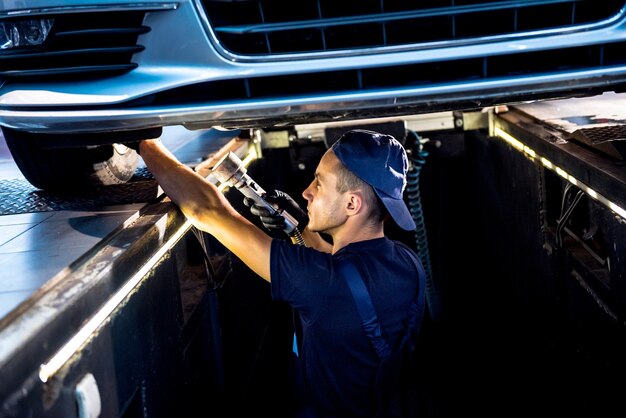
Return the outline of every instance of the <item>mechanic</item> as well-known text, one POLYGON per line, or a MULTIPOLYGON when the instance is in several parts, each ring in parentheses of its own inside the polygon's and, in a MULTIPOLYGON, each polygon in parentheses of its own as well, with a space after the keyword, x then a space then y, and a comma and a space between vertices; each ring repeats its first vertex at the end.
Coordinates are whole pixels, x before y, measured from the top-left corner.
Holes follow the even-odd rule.
MULTIPOLYGON (((395 352, 408 333, 407 323, 419 324, 423 315, 412 308, 423 290, 424 273, 417 256, 409 247, 384 236, 385 219, 392 219, 401 228, 408 231, 415 229, 415 224, 402 198, 409 162, 403 147, 393 136, 365 130, 352 130, 341 136, 321 158, 313 181, 302 194, 307 201, 308 217, 286 193, 275 192, 273 201, 298 219, 307 246, 296 245, 287 240, 272 238, 234 209, 217 187, 176 159, 158 139, 140 141, 136 148, 163 190, 197 228, 211 234, 262 278, 270 282, 273 299, 287 302, 299 315, 301 327, 296 327, 298 338, 297 381, 293 384, 299 399, 296 417, 367 417, 382 416, 389 397, 380 394, 398 384, 392 373, 381 372, 380 342, 395 352), (347 263, 356 267, 358 281, 364 284, 380 328, 369 328, 359 311, 360 306, 339 263, 347 263)), ((280 220, 269 217, 258 207, 252 206, 253 214, 259 215, 267 228, 280 227, 280 220)))

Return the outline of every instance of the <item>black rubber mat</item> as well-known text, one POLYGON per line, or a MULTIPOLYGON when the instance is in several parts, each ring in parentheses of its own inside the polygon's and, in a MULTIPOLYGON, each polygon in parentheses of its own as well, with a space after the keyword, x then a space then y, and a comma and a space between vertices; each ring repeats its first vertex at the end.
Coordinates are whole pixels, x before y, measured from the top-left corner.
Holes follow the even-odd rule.
POLYGON ((608 155, 620 161, 626 160, 626 125, 612 125, 607 126, 579 129, 572 134, 572 138, 582 143, 608 155))
POLYGON ((146 203, 156 198, 158 191, 158 185, 147 169, 138 169, 129 182, 123 184, 97 187, 78 196, 60 196, 51 194, 34 187, 25 179, 0 180, 0 215, 8 215, 26 213, 66 210, 93 210, 104 206, 139 203, 146 203))

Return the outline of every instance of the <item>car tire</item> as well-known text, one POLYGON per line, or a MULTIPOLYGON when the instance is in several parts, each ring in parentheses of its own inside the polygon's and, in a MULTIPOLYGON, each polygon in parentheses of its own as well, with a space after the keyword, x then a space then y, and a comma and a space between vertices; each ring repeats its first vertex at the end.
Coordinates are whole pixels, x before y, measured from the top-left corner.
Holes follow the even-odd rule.
MULTIPOLYGON (((14 130, 2 127, 2 131, 8 147, 16 164, 26 179, 35 187, 56 194, 79 194, 96 187, 123 183, 128 181, 134 175, 139 159, 137 152, 121 144, 110 144, 67 147, 53 147, 54 143, 46 134, 38 134, 14 130)), ((83 143, 89 143, 88 137, 83 143)))

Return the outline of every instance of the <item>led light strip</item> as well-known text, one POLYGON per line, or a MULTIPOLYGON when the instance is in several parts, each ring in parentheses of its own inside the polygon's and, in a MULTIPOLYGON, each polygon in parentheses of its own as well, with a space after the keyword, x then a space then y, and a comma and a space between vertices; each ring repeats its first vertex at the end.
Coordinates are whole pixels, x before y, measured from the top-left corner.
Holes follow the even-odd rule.
POLYGON ((556 173, 582 190, 595 200, 601 203, 624 219, 626 219, 626 210, 616 204, 587 185, 577 179, 573 176, 544 157, 540 156, 532 149, 505 131, 501 128, 496 126, 494 129, 494 134, 504 140, 519 151, 525 154, 530 158, 534 160, 538 158, 541 161, 542 165, 556 173))
POLYGON ((39 376, 42 382, 47 382, 71 357, 76 352, 81 348, 88 339, 116 308, 159 261, 167 251, 171 249, 192 226, 190 221, 186 220, 183 224, 137 272, 108 300, 71 339, 54 354, 47 363, 41 364, 40 369, 39 376))

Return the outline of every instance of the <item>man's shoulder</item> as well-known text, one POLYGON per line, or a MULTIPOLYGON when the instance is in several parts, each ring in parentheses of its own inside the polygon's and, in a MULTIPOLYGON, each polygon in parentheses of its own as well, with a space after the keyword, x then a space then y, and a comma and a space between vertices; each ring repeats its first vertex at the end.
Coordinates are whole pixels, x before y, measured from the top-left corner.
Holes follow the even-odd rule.
POLYGON ((279 262, 283 261, 292 262, 302 265, 308 265, 312 263, 319 264, 319 263, 326 264, 325 260, 331 260, 331 255, 313 248, 295 244, 287 240, 273 239, 271 244, 270 259, 273 262, 279 262))
POLYGON ((397 246, 397 247, 401 248, 406 251, 413 255, 417 256, 417 255, 414 249, 405 243, 401 241, 397 240, 394 240, 390 239, 389 241, 393 243, 393 245, 397 246))
POLYGON ((415 250, 406 244, 399 241, 395 241, 398 247, 401 248, 404 253, 411 259, 414 264, 416 269, 417 269, 419 274, 423 276, 425 273, 421 260, 415 250))
POLYGON ((387 237, 381 237, 383 238, 378 238, 351 243, 340 250, 336 254, 337 257, 343 257, 347 255, 370 255, 376 258, 388 256, 395 256, 399 252, 413 258, 418 258, 416 252, 409 246, 403 242, 391 239, 387 237))

